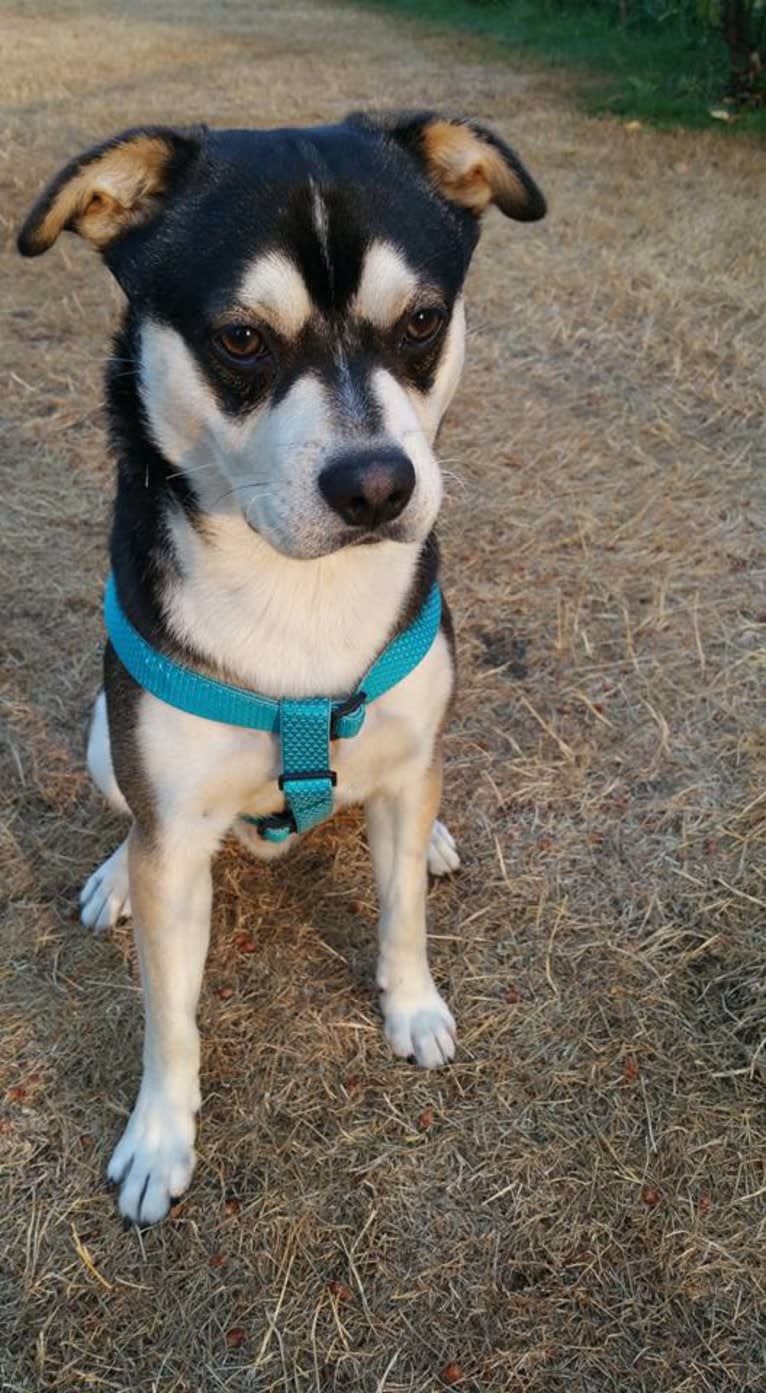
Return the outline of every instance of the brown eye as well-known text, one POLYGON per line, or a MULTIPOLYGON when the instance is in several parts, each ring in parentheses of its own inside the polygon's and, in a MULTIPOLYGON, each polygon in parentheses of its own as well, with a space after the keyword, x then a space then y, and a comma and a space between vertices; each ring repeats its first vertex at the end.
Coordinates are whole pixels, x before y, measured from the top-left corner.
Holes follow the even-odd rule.
POLYGON ((410 344, 422 346, 434 339, 441 328, 444 321, 444 316, 442 310, 435 308, 425 308, 415 311, 409 318, 405 327, 405 341, 410 344))
POLYGON ((215 343, 224 353, 233 358, 242 360, 247 359, 251 360, 263 355, 267 350, 263 336, 258 330, 250 326, 242 324, 231 324, 223 327, 215 336, 215 343))

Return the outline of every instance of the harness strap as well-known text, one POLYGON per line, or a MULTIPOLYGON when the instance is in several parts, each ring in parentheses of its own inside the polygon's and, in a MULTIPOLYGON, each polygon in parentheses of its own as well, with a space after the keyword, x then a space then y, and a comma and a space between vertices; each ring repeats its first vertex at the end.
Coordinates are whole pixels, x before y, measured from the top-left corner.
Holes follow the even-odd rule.
POLYGON ((278 781, 298 832, 304 831, 330 816, 333 806, 333 790, 337 775, 329 768, 331 703, 326 699, 280 702, 280 730, 282 761, 282 773, 278 781))
POLYGON ((363 726, 367 704, 393 688, 416 668, 430 649, 438 633, 441 619, 441 592, 435 583, 412 624, 392 639, 367 672, 356 691, 349 698, 334 701, 324 697, 278 701, 198 673, 154 649, 132 625, 119 604, 113 575, 109 577, 105 593, 104 618, 110 641, 123 666, 140 686, 162 701, 197 717, 280 735, 282 772, 278 780, 285 799, 284 811, 262 819, 240 813, 241 819, 256 826, 265 840, 279 843, 295 832, 304 832, 330 816, 333 810, 333 790, 338 778, 330 766, 330 742, 355 736, 363 726))

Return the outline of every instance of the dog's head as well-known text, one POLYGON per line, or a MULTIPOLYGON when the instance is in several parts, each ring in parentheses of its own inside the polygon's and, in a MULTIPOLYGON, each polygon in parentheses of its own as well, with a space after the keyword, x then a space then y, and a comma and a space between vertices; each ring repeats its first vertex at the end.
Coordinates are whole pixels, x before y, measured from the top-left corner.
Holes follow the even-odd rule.
POLYGON ((544 199, 513 151, 483 127, 429 113, 353 117, 336 126, 305 130, 251 131, 151 128, 127 132, 79 157, 61 172, 34 206, 18 238, 21 252, 32 257, 48 249, 65 228, 97 247, 128 297, 131 352, 135 357, 142 414, 155 445, 201 511, 238 514, 277 551, 300 559, 325 555, 352 543, 423 540, 433 525, 441 500, 441 479, 432 444, 461 372, 464 337, 462 288, 483 212, 492 203, 510 218, 526 221, 544 216, 544 199))

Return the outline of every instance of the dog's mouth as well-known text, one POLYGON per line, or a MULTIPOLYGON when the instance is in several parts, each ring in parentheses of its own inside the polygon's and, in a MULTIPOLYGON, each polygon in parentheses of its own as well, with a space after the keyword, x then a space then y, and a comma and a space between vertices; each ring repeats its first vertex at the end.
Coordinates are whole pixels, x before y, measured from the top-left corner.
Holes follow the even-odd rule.
POLYGON ((374 529, 349 529, 347 535, 341 539, 338 549, 350 547, 375 545, 387 541, 404 541, 403 530, 397 521, 382 525, 374 529))
POLYGON ((262 528, 256 525, 253 520, 247 518, 247 524, 252 532, 268 541, 275 549, 283 554, 294 558, 315 559, 324 556, 329 556, 352 548, 371 547, 387 542, 404 543, 410 541, 405 524, 399 519, 370 528, 347 527, 326 539, 326 544, 308 548, 305 552, 298 548, 294 550, 273 537, 265 536, 262 528))

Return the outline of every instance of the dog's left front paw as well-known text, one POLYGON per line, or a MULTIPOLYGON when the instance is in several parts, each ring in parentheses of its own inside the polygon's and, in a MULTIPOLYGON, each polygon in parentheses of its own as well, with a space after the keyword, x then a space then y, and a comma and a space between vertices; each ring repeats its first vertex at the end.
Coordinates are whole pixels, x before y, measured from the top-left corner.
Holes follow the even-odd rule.
POLYGON ((452 874, 458 870, 461 864, 455 841, 447 827, 437 819, 433 825, 427 853, 427 864, 429 874, 435 877, 442 877, 452 874))
POLYGON ((395 1055, 404 1058, 414 1058, 416 1063, 422 1068, 435 1068, 445 1065, 454 1057, 456 1045, 456 1026, 452 1014, 433 983, 418 989, 398 987, 382 992, 382 1006, 385 1022, 385 1034, 395 1055))
POLYGON ((161 1099, 151 1099, 139 1097, 123 1135, 114 1152, 107 1170, 107 1179, 120 1187, 118 1210, 124 1218, 140 1226, 152 1224, 165 1217, 174 1199, 184 1193, 190 1182, 196 1158, 194 1148, 195 1119, 193 1110, 164 1105, 161 1099))

